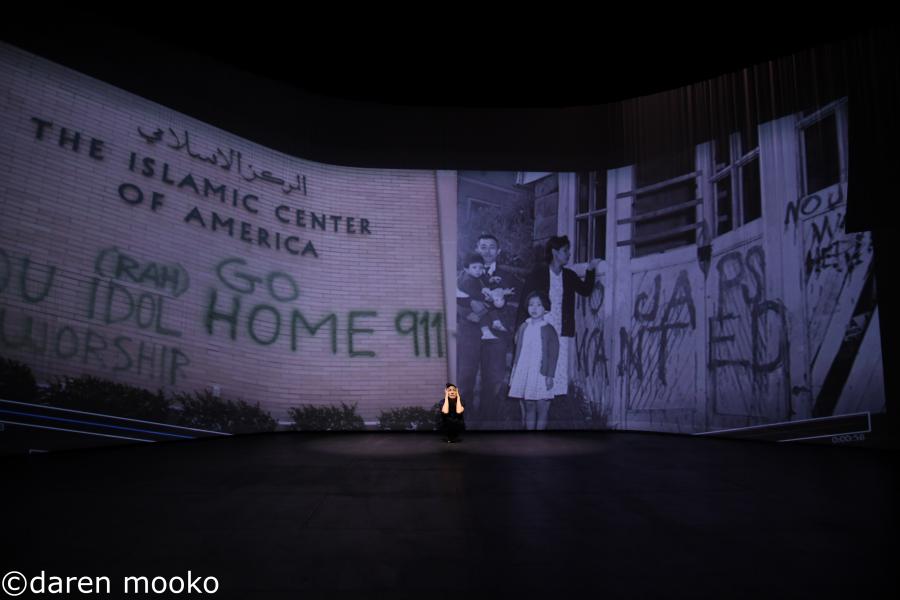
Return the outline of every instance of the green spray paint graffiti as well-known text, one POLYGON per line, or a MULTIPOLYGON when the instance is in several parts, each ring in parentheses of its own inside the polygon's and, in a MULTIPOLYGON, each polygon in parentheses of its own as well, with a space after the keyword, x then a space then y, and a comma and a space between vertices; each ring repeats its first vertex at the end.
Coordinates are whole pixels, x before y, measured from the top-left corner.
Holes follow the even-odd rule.
POLYGON ((87 314, 89 319, 97 318, 106 325, 121 323, 135 325, 142 330, 149 330, 156 334, 177 337, 182 335, 181 331, 167 327, 164 322, 166 296, 149 292, 135 294, 126 287, 112 282, 104 282, 96 278, 91 281, 90 299, 87 314), (100 312, 96 311, 99 303, 100 312))
POLYGON ((444 356, 443 343, 443 312, 431 313, 427 311, 401 310, 395 318, 395 328, 398 334, 411 336, 413 344, 413 353, 417 358, 423 353, 426 358, 430 358, 432 354, 432 340, 430 329, 434 329, 433 337, 436 351, 436 356, 440 358, 444 356), (420 345, 420 336, 422 340, 420 345))
MULTIPOLYGON (((301 348, 338 354, 341 336, 347 341, 343 351, 349 357, 372 358, 378 356, 371 347, 360 347, 367 337, 376 335, 377 330, 369 326, 379 317, 379 311, 372 309, 353 309, 341 314, 327 309, 313 317, 307 311, 288 304, 302 297, 302 289, 296 279, 286 272, 255 270, 243 258, 226 258, 213 268, 223 288, 209 288, 204 306, 202 324, 208 336, 223 335, 235 342, 245 338, 263 347, 285 347, 296 353, 301 348), (314 341, 301 344, 304 337, 314 341), (319 339, 318 346, 310 344, 319 339)), ((440 358, 444 357, 443 324, 443 313, 439 311, 400 310, 394 320, 396 332, 403 336, 412 336, 412 355, 440 358)))
POLYGON ((89 327, 66 325, 60 325, 24 312, 16 313, 0 307, 0 346, 33 357, 40 357, 78 363, 117 373, 129 373, 163 384, 175 385, 186 378, 184 370, 191 362, 187 354, 177 347, 161 344, 148 340, 140 340, 122 335, 112 337, 89 327))
POLYGON ((56 266, 34 264, 29 257, 22 257, 18 259, 12 259, 4 250, 0 248, 0 294, 9 293, 30 304, 37 304, 47 299, 53 286, 56 273, 56 266))
MULTIPOLYGON (((247 261, 241 258, 230 258, 220 261, 215 268, 216 277, 228 291, 211 288, 208 293, 202 324, 209 336, 224 330, 230 340, 237 341, 242 331, 249 339, 260 346, 273 346, 280 340, 289 340, 290 351, 296 352, 300 346, 299 341, 304 332, 312 339, 324 328, 328 332, 330 353, 334 355, 338 354, 338 331, 341 320, 336 312, 328 312, 312 319, 298 308, 283 306, 298 299, 301 294, 301 287, 290 274, 278 271, 260 273, 247 266, 247 261), (261 295, 267 296, 263 302, 252 302, 261 295), (216 327, 219 322, 225 327, 216 327)), ((346 317, 347 355, 351 357, 373 357, 377 354, 372 350, 359 348, 358 336, 374 334, 374 330, 360 326, 362 319, 377 317, 377 312, 369 310, 351 310, 346 317)))
MULTIPOLYGON (((0 347, 27 356, 75 363, 116 373, 129 373, 163 384, 174 384, 185 378, 184 368, 191 362, 186 353, 179 348, 148 339, 134 338, 79 324, 60 323, 44 311, 39 315, 9 307, 0 307, 0 347)), ((165 295, 152 292, 137 292, 115 282, 92 278, 90 282, 86 318, 98 320, 105 325, 130 324, 147 333, 179 337, 181 332, 164 326, 165 295)), ((39 304, 51 295, 59 272, 57 266, 36 264, 27 256, 14 258, 0 248, 0 294, 8 294, 11 299, 30 305, 39 304)), ((187 289, 187 275, 185 271, 151 262, 141 263, 112 249, 106 249, 99 254, 94 269, 105 276, 140 285, 147 285, 181 294, 187 289)))
POLYGON ((105 278, 119 281, 128 284, 132 283, 145 287, 149 287, 160 292, 166 292, 177 298, 185 293, 190 287, 190 278, 185 268, 176 262, 168 264, 152 261, 142 261, 121 251, 114 246, 100 251, 95 259, 94 270, 97 275, 105 278))
POLYGON ((94 263, 94 272, 101 276, 91 279, 88 305, 86 313, 87 319, 98 320, 106 325, 123 324, 134 326, 143 331, 171 337, 181 337, 182 332, 165 324, 167 301, 179 297, 190 288, 190 278, 185 268, 176 263, 167 264, 155 261, 141 260, 125 253, 114 246, 99 251, 94 263), (134 287, 150 287, 153 291, 139 291, 134 287))

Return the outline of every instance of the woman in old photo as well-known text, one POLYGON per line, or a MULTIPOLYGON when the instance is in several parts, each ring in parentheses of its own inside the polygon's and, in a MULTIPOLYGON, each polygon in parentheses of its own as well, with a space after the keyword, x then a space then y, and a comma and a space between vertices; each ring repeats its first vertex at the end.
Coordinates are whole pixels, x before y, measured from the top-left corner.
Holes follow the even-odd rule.
POLYGON ((568 369, 570 348, 575 335, 575 294, 590 296, 594 288, 596 267, 600 262, 600 258, 590 261, 583 280, 575 271, 564 267, 569 263, 571 256, 571 246, 567 236, 554 236, 546 244, 546 262, 535 268, 527 278, 521 292, 517 320, 517 328, 529 318, 527 298, 535 291, 543 291, 549 297, 551 309, 545 318, 554 328, 559 337, 559 352, 557 363, 556 375, 553 379, 552 394, 554 398, 564 397, 568 394, 569 374, 568 369))

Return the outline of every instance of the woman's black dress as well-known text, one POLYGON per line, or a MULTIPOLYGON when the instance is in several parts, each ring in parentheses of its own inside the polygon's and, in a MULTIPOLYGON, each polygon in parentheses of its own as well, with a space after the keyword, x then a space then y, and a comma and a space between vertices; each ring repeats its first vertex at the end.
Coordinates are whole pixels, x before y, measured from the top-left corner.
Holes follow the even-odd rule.
MULTIPOLYGON (((461 433, 465 429, 465 425, 463 415, 456 412, 457 402, 457 398, 449 398, 448 402, 449 406, 449 413, 441 413, 442 430, 445 435, 447 440, 454 442, 459 441, 459 437, 461 433)), ((443 400, 440 405, 443 406, 443 400)))

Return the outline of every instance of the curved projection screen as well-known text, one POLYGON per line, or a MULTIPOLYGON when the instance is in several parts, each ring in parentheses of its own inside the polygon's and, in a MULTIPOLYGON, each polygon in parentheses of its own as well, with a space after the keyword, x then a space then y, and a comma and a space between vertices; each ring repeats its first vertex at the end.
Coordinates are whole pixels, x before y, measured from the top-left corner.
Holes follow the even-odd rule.
POLYGON ((277 430, 433 429, 445 381, 458 382, 471 429, 627 429, 694 433, 715 432, 766 439, 862 440, 885 405, 871 234, 846 232, 848 103, 846 97, 634 165, 598 165, 597 171, 562 173, 366 169, 331 166, 284 155, 7 45, 0 45, 0 150, 3 154, 0 245, 0 448, 8 452, 277 430), (559 275, 545 262, 553 240, 559 275))

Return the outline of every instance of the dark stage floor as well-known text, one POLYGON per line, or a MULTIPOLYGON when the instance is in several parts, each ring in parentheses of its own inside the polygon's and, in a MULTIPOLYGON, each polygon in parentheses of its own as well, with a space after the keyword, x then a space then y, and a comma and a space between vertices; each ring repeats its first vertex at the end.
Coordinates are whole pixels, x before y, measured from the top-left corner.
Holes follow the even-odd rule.
POLYGON ((808 446, 634 433, 468 433, 461 444, 448 445, 434 435, 370 433, 350 434, 286 433, 3 458, 3 573, 14 569, 28 575, 110 577, 112 597, 122 597, 123 576, 216 577, 220 588, 214 598, 418 597, 493 597, 619 597, 895 597, 896 587, 887 548, 895 543, 891 454, 871 449, 808 446))

